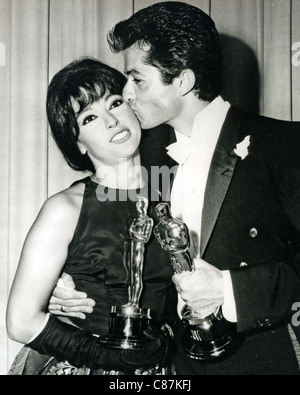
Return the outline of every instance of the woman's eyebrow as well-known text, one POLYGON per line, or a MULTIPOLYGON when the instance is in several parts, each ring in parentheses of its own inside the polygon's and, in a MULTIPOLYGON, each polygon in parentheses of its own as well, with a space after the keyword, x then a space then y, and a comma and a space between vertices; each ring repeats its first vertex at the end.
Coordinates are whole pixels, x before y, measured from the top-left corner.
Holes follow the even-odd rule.
MULTIPOLYGON (((75 117, 77 118, 84 113, 92 109, 90 107, 94 104, 92 103, 88 105, 81 110, 80 109, 76 112, 75 113, 75 117)), ((102 97, 106 103, 111 97, 115 96, 119 96, 122 97, 122 95, 120 94, 112 93, 108 93, 102 97)), ((76 103, 79 107, 79 105, 76 101, 76 103)))
POLYGON ((75 112, 75 117, 77 118, 81 115, 90 110, 91 105, 89 105, 83 108, 84 109, 77 111, 79 112, 75 112))

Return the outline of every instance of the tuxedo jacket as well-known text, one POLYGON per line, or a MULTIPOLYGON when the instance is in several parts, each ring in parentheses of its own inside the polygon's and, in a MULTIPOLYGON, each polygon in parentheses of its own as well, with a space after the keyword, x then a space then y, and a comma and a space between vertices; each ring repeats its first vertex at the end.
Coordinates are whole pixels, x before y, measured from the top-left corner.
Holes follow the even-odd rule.
MULTIPOLYGON (((213 156, 206 185, 201 228, 201 258, 222 270, 230 269, 237 314, 237 331, 245 333, 262 333, 269 332, 289 321, 294 313, 293 304, 300 301, 300 123, 276 120, 246 113, 231 106, 222 128, 213 156), (241 149, 235 149, 240 142, 244 145, 250 139, 245 158, 241 149)), ((152 163, 174 165, 166 153, 165 147, 174 140, 174 132, 166 127, 162 138, 156 130, 153 135, 155 151, 151 151, 151 131, 141 145, 142 164, 148 166, 152 163)), ((280 342, 283 336, 289 336, 280 332, 280 342)), ((294 326, 295 334, 300 329, 294 326)))

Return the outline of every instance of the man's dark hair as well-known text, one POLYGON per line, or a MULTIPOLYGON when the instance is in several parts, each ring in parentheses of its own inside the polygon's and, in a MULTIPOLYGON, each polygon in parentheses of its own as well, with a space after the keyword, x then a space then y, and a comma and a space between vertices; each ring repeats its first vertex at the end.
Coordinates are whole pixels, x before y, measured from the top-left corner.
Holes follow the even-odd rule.
POLYGON ((179 77, 181 70, 190 69, 194 72, 196 79, 194 90, 195 95, 204 101, 211 101, 221 93, 222 85, 221 77, 222 71, 222 52, 218 33, 213 21, 208 15, 198 8, 181 2, 171 2, 157 3, 141 10, 132 15, 129 19, 120 22, 109 32, 107 37, 110 48, 114 52, 123 51, 135 44, 145 51, 144 62, 158 68, 161 74, 162 81, 167 85, 171 84, 174 78, 179 77))
POLYGON ((48 121, 54 138, 59 148, 69 165, 74 169, 80 171, 95 171, 94 166, 87 154, 82 154, 78 146, 79 129, 72 103, 74 100, 79 106, 79 111, 103 97, 107 93, 116 94, 121 95, 127 80, 125 76, 117 70, 108 66, 93 58, 80 58, 65 67, 54 76, 48 88, 46 105, 48 121))

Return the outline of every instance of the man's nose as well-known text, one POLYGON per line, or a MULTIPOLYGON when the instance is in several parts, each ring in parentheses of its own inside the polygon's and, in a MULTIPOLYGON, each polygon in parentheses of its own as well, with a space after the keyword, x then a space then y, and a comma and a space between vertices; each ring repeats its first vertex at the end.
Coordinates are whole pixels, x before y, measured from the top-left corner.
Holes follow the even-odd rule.
POLYGON ((129 103, 133 101, 135 97, 134 94, 134 92, 132 88, 132 84, 131 81, 128 80, 126 84, 123 89, 122 95, 125 101, 129 103))

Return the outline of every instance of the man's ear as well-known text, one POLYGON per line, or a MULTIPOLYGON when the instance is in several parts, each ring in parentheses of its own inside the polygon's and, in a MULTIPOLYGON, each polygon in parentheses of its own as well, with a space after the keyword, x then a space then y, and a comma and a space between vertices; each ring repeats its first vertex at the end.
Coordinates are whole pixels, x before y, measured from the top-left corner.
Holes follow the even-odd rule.
POLYGON ((179 80, 179 88, 181 92, 182 96, 183 96, 190 92, 194 88, 195 82, 195 76, 194 72, 190 69, 185 69, 180 73, 179 80))

